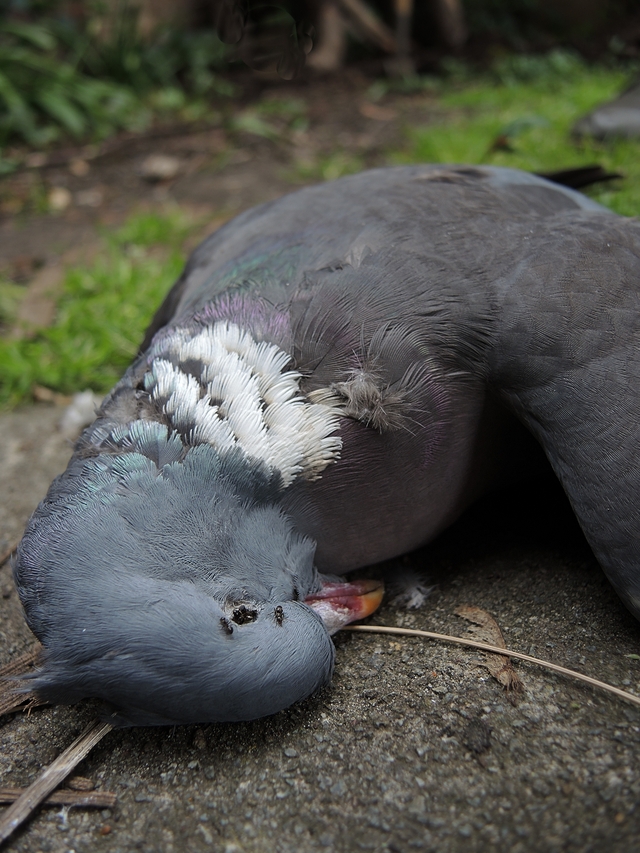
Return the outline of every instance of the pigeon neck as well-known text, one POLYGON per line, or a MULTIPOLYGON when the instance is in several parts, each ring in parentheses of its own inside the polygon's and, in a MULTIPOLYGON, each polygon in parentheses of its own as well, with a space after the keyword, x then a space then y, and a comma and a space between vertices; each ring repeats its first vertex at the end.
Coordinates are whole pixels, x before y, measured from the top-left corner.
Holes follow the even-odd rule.
POLYGON ((297 478, 314 479, 331 463, 338 459, 342 441, 336 434, 339 419, 338 402, 329 396, 319 402, 313 402, 301 392, 299 372, 288 368, 292 357, 275 344, 254 339, 251 333, 225 319, 199 327, 177 327, 152 345, 147 358, 147 369, 142 381, 151 403, 168 426, 179 434, 185 446, 208 444, 221 454, 235 451, 280 473, 285 488, 297 478))

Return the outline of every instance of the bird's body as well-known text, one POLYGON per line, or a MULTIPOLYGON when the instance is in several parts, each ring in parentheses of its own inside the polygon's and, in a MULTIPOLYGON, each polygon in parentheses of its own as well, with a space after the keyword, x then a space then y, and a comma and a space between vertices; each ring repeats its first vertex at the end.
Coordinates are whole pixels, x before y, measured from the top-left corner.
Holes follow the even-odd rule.
POLYGON ((312 692, 330 677, 333 650, 321 620, 302 600, 318 593, 321 573, 340 573, 399 554, 431 539, 486 489, 525 470, 531 458, 515 427, 514 413, 537 438, 561 481, 595 553, 627 606, 640 617, 640 501, 636 498, 640 371, 639 347, 640 225, 612 214, 583 196, 524 173, 490 168, 409 167, 370 172, 293 194, 237 217, 199 247, 153 321, 141 355, 106 400, 96 421, 79 440, 67 473, 57 480, 31 521, 18 554, 16 576, 29 622, 47 650, 47 663, 35 686, 45 695, 63 702, 94 694, 110 701, 133 723, 250 718, 273 712, 312 692))

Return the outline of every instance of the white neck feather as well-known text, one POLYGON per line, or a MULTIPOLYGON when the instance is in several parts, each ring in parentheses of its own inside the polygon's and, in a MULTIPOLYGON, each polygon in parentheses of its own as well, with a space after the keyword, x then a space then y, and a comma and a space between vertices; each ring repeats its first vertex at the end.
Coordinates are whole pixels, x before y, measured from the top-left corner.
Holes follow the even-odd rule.
POLYGON ((284 369, 291 360, 289 354, 273 344, 255 341, 249 333, 226 321, 220 321, 197 332, 179 329, 154 353, 145 380, 145 388, 175 428, 191 443, 208 443, 222 452, 238 446, 250 457, 260 460, 280 472, 286 487, 299 475, 307 479, 316 479, 328 465, 340 458, 341 438, 333 434, 338 429, 339 415, 337 407, 329 394, 320 402, 312 402, 300 391, 300 373, 284 369), (185 372, 184 364, 198 365, 198 376, 185 372))

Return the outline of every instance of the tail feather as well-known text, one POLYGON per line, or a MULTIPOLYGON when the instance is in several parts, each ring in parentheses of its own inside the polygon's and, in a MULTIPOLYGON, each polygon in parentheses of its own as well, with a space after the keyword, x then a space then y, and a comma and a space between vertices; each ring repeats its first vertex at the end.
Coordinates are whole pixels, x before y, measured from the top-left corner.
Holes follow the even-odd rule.
POLYGON ((541 173, 536 173, 541 177, 558 184, 569 188, 579 190, 595 184, 609 182, 624 177, 620 173, 614 172, 608 172, 601 165, 595 164, 586 166, 570 168, 541 173))

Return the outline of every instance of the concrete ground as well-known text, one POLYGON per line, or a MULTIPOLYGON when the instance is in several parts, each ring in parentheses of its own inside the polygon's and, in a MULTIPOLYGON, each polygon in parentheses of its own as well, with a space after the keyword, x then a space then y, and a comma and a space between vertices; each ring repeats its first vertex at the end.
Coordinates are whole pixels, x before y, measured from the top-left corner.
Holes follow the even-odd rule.
MULTIPOLYGON (((247 851, 447 851, 631 851, 640 839, 640 709, 532 666, 516 664, 526 692, 516 705, 479 664, 480 653, 420 640, 343 633, 337 637, 337 668, 332 686, 304 703, 274 717, 250 724, 112 731, 77 769, 100 789, 118 794, 114 810, 43 808, 7 847, 13 851, 59 853, 147 851, 247 851)), ((640 693, 640 669, 638 625, 621 606, 589 552, 561 496, 552 490, 520 490, 481 503, 437 542, 403 561, 428 573, 437 588, 421 609, 411 614, 387 602, 371 621, 464 635, 467 624, 453 614, 456 607, 468 602, 494 614, 510 647, 559 662, 640 693)), ((5 477, 0 495, 0 534, 6 543, 16 538, 54 473, 62 469, 70 451, 55 427, 62 410, 43 404, 0 416, 0 465, 5 477)), ((98 712, 89 701, 75 708, 45 708, 4 718, 0 731, 0 785, 28 785, 98 712)), ((0 573, 0 664, 17 655, 32 644, 7 567, 0 573)))

